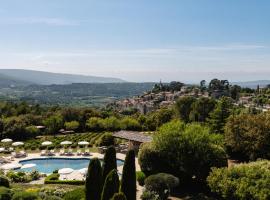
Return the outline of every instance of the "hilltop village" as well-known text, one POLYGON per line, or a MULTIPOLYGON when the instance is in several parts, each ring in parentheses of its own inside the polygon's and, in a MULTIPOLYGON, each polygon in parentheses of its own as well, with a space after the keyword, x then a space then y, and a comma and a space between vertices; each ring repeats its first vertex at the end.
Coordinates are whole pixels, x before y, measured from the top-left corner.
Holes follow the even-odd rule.
POLYGON ((223 96, 227 96, 233 99, 235 104, 241 106, 258 109, 264 111, 270 110, 269 93, 269 89, 267 86, 262 88, 259 87, 255 90, 248 88, 242 88, 236 85, 231 86, 227 80, 223 80, 213 79, 207 88, 205 80, 201 81, 200 85, 187 85, 183 83, 179 82, 172 82, 168 84, 164 84, 161 82, 155 85, 151 91, 146 92, 142 95, 117 101, 114 103, 114 107, 120 111, 130 110, 134 109, 138 111, 142 114, 146 114, 161 108, 170 106, 175 104, 176 100, 182 97, 187 96, 197 98, 204 97, 217 99, 223 96))

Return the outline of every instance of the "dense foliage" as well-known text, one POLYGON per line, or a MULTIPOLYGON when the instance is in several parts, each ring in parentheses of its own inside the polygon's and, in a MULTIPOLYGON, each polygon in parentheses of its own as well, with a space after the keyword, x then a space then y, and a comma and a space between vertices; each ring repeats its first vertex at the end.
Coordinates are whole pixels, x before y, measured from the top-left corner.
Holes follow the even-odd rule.
POLYGON ((142 170, 147 174, 154 174, 160 172, 164 172, 172 174, 180 178, 180 181, 187 181, 194 178, 198 181, 204 181, 210 172, 211 167, 221 167, 226 165, 226 155, 222 141, 222 136, 210 133, 209 129, 198 124, 194 124, 186 125, 179 121, 173 121, 162 126, 154 137, 152 144, 144 145, 139 154, 139 160, 142 170))
POLYGON ((243 164, 230 168, 214 168, 213 170, 207 179, 208 184, 212 191, 218 194, 225 199, 245 200, 247 199, 262 200, 266 200, 270 198, 270 191, 269 187, 270 183, 270 161, 258 161, 256 162, 252 162, 247 164, 243 164))
POLYGON ((270 147, 269 143, 270 139, 270 113, 262 113, 257 115, 247 114, 242 114, 235 116, 230 117, 225 129, 225 140, 228 151, 231 157, 243 160, 255 160, 259 158, 263 158, 268 159, 270 158, 270 147))

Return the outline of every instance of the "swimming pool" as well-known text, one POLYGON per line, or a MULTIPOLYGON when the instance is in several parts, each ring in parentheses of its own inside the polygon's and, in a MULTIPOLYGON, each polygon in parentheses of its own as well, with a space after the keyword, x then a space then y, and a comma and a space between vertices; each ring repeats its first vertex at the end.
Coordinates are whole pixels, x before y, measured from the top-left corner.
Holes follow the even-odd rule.
MULTIPOLYGON (((28 164, 36 164, 36 166, 32 168, 22 169, 17 169, 17 171, 32 172, 30 171, 36 170, 42 173, 46 173, 47 174, 51 173, 55 170, 61 169, 64 168, 71 168, 75 170, 78 170, 83 168, 87 168, 91 160, 88 158, 34 158, 36 159, 31 159, 19 161, 19 163, 23 165, 28 164)), ((124 161, 120 160, 117 160, 117 166, 120 166, 124 164, 124 161)))

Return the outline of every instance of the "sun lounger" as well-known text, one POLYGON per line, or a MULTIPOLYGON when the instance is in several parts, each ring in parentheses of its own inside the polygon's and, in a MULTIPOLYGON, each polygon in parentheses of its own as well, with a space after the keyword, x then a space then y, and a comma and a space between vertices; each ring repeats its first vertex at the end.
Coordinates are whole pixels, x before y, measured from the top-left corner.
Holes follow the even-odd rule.
POLYGON ((78 157, 80 155, 82 155, 81 149, 78 149, 77 152, 78 157))
POLYGON ((27 155, 27 153, 26 152, 22 150, 22 151, 19 152, 20 157, 26 157, 27 155))
POLYGON ((48 155, 50 156, 54 156, 55 154, 55 150, 53 149, 49 151, 48 155))
POLYGON ((46 156, 47 155, 46 150, 42 150, 40 154, 42 156, 46 156))
POLYGON ((86 149, 84 153, 83 152, 83 156, 90 156, 90 152, 89 149, 86 149))
POLYGON ((65 150, 64 149, 60 149, 59 155, 61 156, 65 155, 65 150))

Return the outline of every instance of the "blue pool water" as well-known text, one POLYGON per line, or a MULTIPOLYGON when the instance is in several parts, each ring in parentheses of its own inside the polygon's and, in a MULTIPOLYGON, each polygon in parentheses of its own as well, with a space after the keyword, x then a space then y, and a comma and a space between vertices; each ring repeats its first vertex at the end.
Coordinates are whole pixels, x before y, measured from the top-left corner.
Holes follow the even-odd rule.
MULTIPOLYGON (((19 163, 23 165, 32 163, 37 165, 35 167, 26 169, 19 169, 16 171, 22 171, 29 172, 35 170, 39 171, 39 172, 48 174, 54 172, 52 171, 57 170, 63 168, 71 168, 75 170, 78 170, 83 168, 87 168, 91 160, 88 158, 39 158, 35 159, 32 159, 20 161, 19 163)), ((117 165, 120 166, 124 164, 125 163, 121 160, 117 160, 117 165)))

